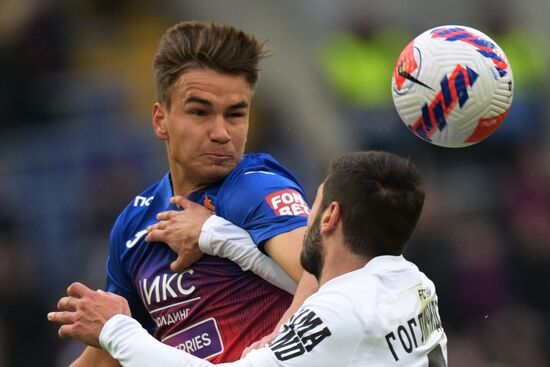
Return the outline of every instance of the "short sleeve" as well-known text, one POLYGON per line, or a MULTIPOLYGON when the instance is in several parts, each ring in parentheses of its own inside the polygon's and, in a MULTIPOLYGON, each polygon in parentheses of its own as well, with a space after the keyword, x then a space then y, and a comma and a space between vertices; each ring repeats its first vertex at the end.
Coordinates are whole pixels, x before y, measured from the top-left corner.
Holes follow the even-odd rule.
POLYGON ((149 315, 143 305, 139 297, 136 293, 128 270, 123 267, 122 260, 122 250, 125 245, 122 234, 122 215, 115 223, 111 232, 109 242, 109 252, 106 267, 107 278, 106 285, 106 291, 114 293, 123 297, 128 301, 131 311, 133 317, 140 322, 145 329, 152 333, 154 329, 154 325, 149 315))
POLYGON ((109 240, 109 251, 106 268, 107 274, 107 281, 106 290, 110 292, 115 293, 124 297, 127 299, 132 296, 134 292, 132 284, 127 272, 123 268, 121 264, 121 255, 122 257, 121 249, 123 245, 123 241, 121 233, 121 217, 116 222, 111 232, 109 240))
POLYGON ((251 171, 243 173, 233 181, 231 187, 227 190, 223 216, 228 220, 240 227, 248 231, 255 243, 259 244, 275 236, 292 230, 307 225, 307 217, 310 211, 305 195, 300 185, 285 176, 270 171, 251 171))

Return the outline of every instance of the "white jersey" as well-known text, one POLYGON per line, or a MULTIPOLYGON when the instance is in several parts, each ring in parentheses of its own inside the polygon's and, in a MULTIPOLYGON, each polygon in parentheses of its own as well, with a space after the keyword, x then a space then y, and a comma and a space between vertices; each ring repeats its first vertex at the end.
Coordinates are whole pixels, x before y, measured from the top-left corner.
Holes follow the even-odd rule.
MULTIPOLYGON (((269 346, 251 352, 244 359, 221 366, 246 367, 295 367, 315 366, 319 367, 356 366, 411 366, 442 367, 447 365, 446 337, 441 324, 434 284, 417 267, 400 256, 380 256, 372 259, 362 268, 335 278, 323 285, 318 292, 308 298, 299 310, 281 329, 278 335, 269 346)), ((162 344, 146 333, 137 322, 127 316, 117 315, 106 323, 100 335, 100 344, 125 366, 211 366, 208 362, 162 344)))

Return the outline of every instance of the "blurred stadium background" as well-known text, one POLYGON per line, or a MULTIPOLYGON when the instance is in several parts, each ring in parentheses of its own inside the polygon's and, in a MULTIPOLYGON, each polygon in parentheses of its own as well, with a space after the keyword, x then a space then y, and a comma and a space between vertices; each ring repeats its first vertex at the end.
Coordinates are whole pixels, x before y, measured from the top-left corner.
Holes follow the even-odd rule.
POLYGON ((186 18, 230 23, 264 38, 274 53, 265 62, 256 98, 248 150, 270 152, 295 172, 305 186, 311 200, 330 159, 345 151, 382 148, 411 157, 421 168, 429 185, 426 209, 406 255, 415 262, 434 280, 439 289, 441 315, 449 338, 449 357, 452 366, 550 366, 550 183, 549 66, 550 4, 547 0, 473 0, 453 1, 425 0, 300 0, 157 1, 135 0, 1 0, 0 11, 0 366, 65 366, 83 349, 77 342, 57 340, 56 327, 46 323, 46 312, 52 310, 70 282, 78 280, 97 288, 103 287, 108 233, 118 213, 134 195, 159 178, 166 169, 163 145, 154 138, 150 126, 150 109, 154 99, 150 65, 157 41, 167 27, 186 18), (508 55, 515 76, 515 96, 510 116, 494 135, 477 146, 459 150, 448 150, 431 146, 414 137, 401 123, 391 103, 390 78, 397 55, 408 41, 427 28, 445 24, 465 24, 483 31, 497 41, 508 55))

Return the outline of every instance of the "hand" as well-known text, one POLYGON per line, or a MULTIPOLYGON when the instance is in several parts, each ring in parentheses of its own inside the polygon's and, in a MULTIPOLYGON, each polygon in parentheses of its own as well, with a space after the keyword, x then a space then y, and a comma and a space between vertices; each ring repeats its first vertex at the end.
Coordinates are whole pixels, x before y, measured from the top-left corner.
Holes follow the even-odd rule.
POLYGON ((62 324, 58 331, 59 338, 72 337, 88 345, 101 348, 99 341, 99 336, 104 324, 113 316, 117 314, 131 315, 130 309, 127 301, 122 297, 112 293, 99 290, 93 291, 81 283, 75 282, 68 287, 67 292, 68 297, 61 298, 57 304, 58 312, 50 312, 47 316, 49 321, 56 323, 62 324))
POLYGON ((199 248, 198 242, 204 222, 213 214, 210 210, 183 197, 176 196, 170 199, 171 204, 186 209, 182 211, 170 211, 162 212, 157 215, 159 222, 148 227, 148 234, 144 240, 148 242, 165 242, 177 255, 177 259, 170 264, 171 271, 179 272, 190 266, 201 258, 203 254, 199 248))
POLYGON ((259 349, 270 343, 275 338, 278 333, 278 329, 275 329, 272 333, 253 343, 249 346, 244 349, 241 355, 241 359, 245 357, 249 352, 255 349, 259 349))

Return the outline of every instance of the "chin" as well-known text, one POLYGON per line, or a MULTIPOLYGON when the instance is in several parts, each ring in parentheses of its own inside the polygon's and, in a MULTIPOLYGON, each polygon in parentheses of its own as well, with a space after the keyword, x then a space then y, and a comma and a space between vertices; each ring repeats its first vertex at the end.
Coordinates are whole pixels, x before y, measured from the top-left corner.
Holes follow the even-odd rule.
POLYGON ((225 164, 223 165, 211 165, 207 167, 204 167, 204 177, 208 178, 209 180, 216 181, 222 180, 230 174, 230 173, 236 165, 237 164, 225 164))

